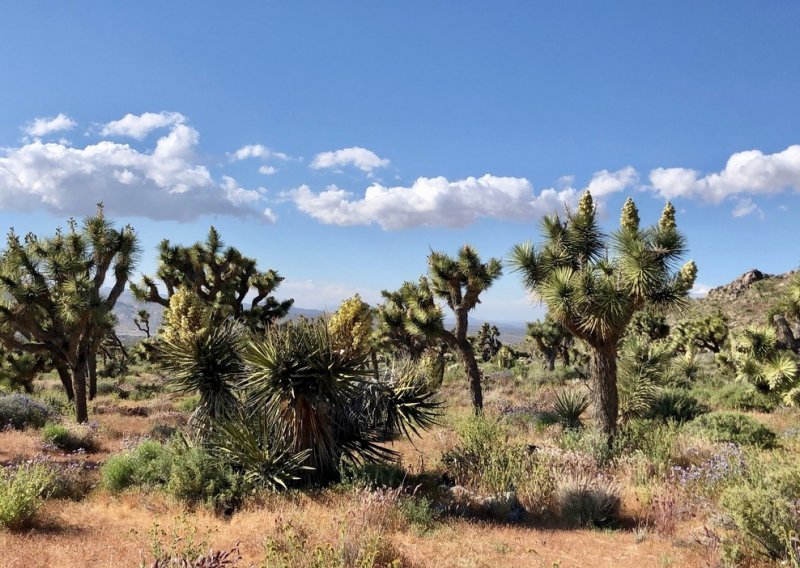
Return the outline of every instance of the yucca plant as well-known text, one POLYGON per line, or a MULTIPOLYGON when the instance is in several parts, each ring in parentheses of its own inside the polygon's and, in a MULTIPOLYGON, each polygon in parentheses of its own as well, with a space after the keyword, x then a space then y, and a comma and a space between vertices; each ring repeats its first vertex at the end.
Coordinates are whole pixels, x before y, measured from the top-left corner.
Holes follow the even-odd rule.
POLYGON ((246 330, 240 323, 229 321, 213 328, 200 335, 160 342, 161 364, 166 373, 168 386, 177 394, 200 394, 200 401, 189 421, 195 436, 201 439, 209 437, 212 423, 218 423, 236 415, 239 408, 239 388, 243 378, 244 365, 241 354, 246 338, 246 330))
POLYGON ((264 487, 271 490, 287 489, 290 484, 299 480, 301 472, 310 468, 303 465, 309 456, 310 450, 294 452, 290 449, 290 439, 282 429, 281 425, 274 423, 266 414, 255 414, 249 415, 239 414, 238 416, 219 421, 215 425, 210 443, 212 452, 244 475, 245 481, 256 487, 264 487))
POLYGON ((574 390, 564 390, 556 393, 554 397, 553 406, 553 411, 559 421, 564 427, 573 429, 582 427, 581 417, 588 408, 590 403, 589 398, 585 392, 574 390))
POLYGON ((294 454, 307 453, 303 465, 313 469, 303 477, 323 482, 336 477, 342 460, 357 462, 382 460, 394 457, 395 453, 381 444, 392 430, 400 430, 407 434, 432 423, 437 406, 423 387, 374 381, 368 355, 335 349, 325 322, 300 321, 286 324, 268 331, 263 337, 252 341, 245 355, 246 378, 242 385, 246 392, 246 408, 249 413, 264 413, 265 420, 281 429, 288 442, 288 450, 294 454))

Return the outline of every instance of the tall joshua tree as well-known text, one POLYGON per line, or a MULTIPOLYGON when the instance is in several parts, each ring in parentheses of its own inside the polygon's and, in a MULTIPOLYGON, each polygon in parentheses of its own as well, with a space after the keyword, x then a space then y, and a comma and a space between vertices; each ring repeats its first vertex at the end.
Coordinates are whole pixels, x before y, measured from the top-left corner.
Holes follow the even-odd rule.
POLYGON ((674 207, 668 202, 657 225, 641 230, 638 211, 630 197, 623 207, 620 228, 610 238, 601 232, 592 198, 588 190, 581 198, 576 212, 567 212, 564 219, 556 215, 546 217, 542 222, 543 242, 537 248, 530 242, 516 245, 511 252, 510 261, 514 271, 521 275, 525 287, 541 299, 548 308, 550 317, 586 343, 590 350, 590 370, 594 383, 596 414, 601 428, 611 439, 616 429, 618 416, 617 363, 618 346, 633 315, 644 307, 661 312, 682 308, 686 305, 688 292, 693 285, 697 270, 693 260, 678 268, 677 264, 686 251, 686 240, 676 228, 674 207))
POLYGON ((437 252, 431 252, 428 258, 428 277, 421 277, 418 284, 406 282, 397 293, 383 292, 389 302, 398 303, 401 309, 397 311, 402 320, 402 329, 413 336, 442 340, 460 354, 469 382, 475 414, 481 414, 483 407, 481 376, 472 345, 467 336, 469 312, 479 303, 479 296, 501 275, 502 267, 500 260, 493 258, 483 264, 474 248, 464 245, 456 258, 437 252), (456 322, 453 330, 445 329, 442 310, 435 302, 437 297, 443 299, 455 315, 456 322))
POLYGON ((273 322, 286 315, 293 304, 293 300, 278 301, 272 295, 284 279, 274 270, 259 271, 254 259, 246 257, 234 247, 225 247, 217 230, 212 225, 205 242, 198 242, 191 246, 173 245, 167 238, 159 244, 159 265, 155 278, 145 275, 139 284, 131 284, 131 290, 139 301, 156 303, 168 308, 171 298, 178 289, 185 288, 196 294, 207 306, 211 307, 219 321, 231 317, 245 323, 252 329, 263 330, 273 322), (162 281, 166 295, 162 295, 157 279, 162 281), (246 302, 251 290, 256 294, 246 302))
POLYGON ((7 247, 0 255, 0 340, 7 348, 48 357, 56 369, 69 396, 74 398, 77 422, 88 421, 87 400, 87 385, 100 344, 115 320, 112 311, 131 274, 138 252, 136 235, 130 225, 118 230, 105 218, 100 204, 97 214, 84 220, 81 228, 71 220, 68 232, 58 230, 54 236, 42 238, 29 234, 22 240, 13 230, 8 234, 7 247), (110 289, 105 280, 111 275, 110 289))

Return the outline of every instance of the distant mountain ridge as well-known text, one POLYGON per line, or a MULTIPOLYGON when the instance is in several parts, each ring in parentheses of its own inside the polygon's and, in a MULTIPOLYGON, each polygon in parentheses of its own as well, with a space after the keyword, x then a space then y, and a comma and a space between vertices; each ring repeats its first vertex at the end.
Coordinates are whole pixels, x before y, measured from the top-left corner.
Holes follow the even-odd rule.
MULTIPOLYGON (((164 309, 161 305, 153 303, 140 303, 135 299, 130 291, 126 289, 117 301, 114 311, 119 321, 117 327, 117 333, 120 337, 137 338, 145 337, 145 333, 136 327, 134 320, 139 310, 144 309, 150 313, 150 325, 151 333, 155 334, 161 324, 164 309)), ((518 323, 510 322, 489 322, 498 327, 501 342, 511 344, 518 343, 524 340, 527 325, 523 322, 518 323)), ((315 318, 323 315, 327 312, 322 310, 292 307, 289 314, 288 319, 295 319, 300 317, 315 318)), ((476 320, 469 325, 469 334, 476 334, 483 322, 476 320)), ((455 321, 446 319, 446 326, 455 326, 455 321)))

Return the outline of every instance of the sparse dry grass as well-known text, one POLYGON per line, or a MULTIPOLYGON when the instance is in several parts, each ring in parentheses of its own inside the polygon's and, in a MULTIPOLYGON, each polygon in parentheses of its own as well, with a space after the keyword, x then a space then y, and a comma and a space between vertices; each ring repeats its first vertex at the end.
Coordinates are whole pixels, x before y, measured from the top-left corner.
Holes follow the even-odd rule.
MULTIPOLYGON (((156 523, 167 534, 182 523, 189 523, 207 536, 213 549, 229 548, 239 542, 244 566, 260 566, 265 558, 265 544, 270 538, 278 540, 287 524, 304 532, 307 547, 336 546, 344 539, 356 548, 366 535, 379 534, 390 552, 405 566, 467 567, 636 566, 664 566, 664 558, 670 558, 673 566, 700 566, 707 562, 708 548, 692 542, 702 527, 702 520, 682 517, 673 523, 664 518, 670 510, 668 495, 661 501, 643 503, 621 469, 618 473, 623 487, 623 516, 628 519, 653 518, 645 539, 637 532, 635 520, 613 530, 570 529, 546 520, 530 520, 514 525, 447 517, 438 520, 432 530, 418 531, 400 518, 392 504, 357 491, 338 488, 255 498, 230 518, 220 517, 203 508, 189 509, 160 493, 134 490, 115 496, 97 488, 81 501, 52 500, 45 503, 36 526, 28 533, 0 533, 0 566, 11 568, 58 567, 135 567, 148 558, 151 531, 156 523)), ((146 436, 156 420, 181 424, 168 395, 161 395, 151 400, 133 401, 104 396, 95 401, 92 419, 99 422, 97 451, 81 455, 51 455, 53 460, 83 460, 97 465, 132 441, 146 436)), ((441 424, 414 441, 396 441, 391 445, 401 455, 401 464, 410 476, 423 476, 434 489, 442 472, 439 458, 457 442, 452 426, 470 415, 470 401, 465 381, 452 377, 445 384, 441 395, 450 407, 441 424)), ((488 414, 498 414, 496 409, 547 405, 553 386, 536 387, 512 378, 498 378, 487 382, 486 395, 488 414)), ((9 463, 33 458, 42 453, 41 435, 35 431, 0 431, 0 462, 9 463)), ((558 425, 545 428, 521 427, 512 429, 513 441, 551 449, 561 430, 558 425)), ((566 456, 559 468, 581 467, 579 460, 572 464, 566 456)))

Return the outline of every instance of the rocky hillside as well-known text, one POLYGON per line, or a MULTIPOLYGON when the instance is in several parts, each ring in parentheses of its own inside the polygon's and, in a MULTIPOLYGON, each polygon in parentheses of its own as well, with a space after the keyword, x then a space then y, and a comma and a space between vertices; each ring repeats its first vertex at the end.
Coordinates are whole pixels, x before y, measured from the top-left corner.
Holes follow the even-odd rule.
POLYGON ((727 316, 733 328, 739 328, 749 325, 762 325, 766 323, 767 314, 769 310, 779 299, 783 295, 790 280, 797 272, 793 271, 777 275, 767 274, 755 269, 746 272, 730 283, 710 290, 706 297, 693 300, 689 314, 683 317, 693 318, 715 313, 719 311, 727 316))

